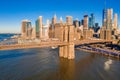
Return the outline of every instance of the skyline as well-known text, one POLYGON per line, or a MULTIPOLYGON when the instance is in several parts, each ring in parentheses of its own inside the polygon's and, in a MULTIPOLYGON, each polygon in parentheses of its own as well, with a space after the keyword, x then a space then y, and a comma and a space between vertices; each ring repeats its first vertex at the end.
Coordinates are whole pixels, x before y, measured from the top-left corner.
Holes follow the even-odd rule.
MULTIPOLYGON (((104 8, 104 0, 99 1, 98 3, 98 0, 89 1, 87 0, 82 1, 84 0, 79 1, 79 0, 74 1, 72 0, 71 1, 65 0, 67 1, 61 0, 56 1, 50 0, 46 0, 42 1, 34 0, 34 1, 32 0, 28 2, 28 0, 24 1, 25 0, 18 1, 12 0, 2 0, 0 4, 1 8, 0 6, 0 32, 6 33, 7 32, 20 32, 21 30, 21 21, 25 19, 31 20, 33 26, 35 25, 35 21, 38 17, 39 16, 43 16, 43 24, 46 24, 46 19, 47 19, 51 20, 55 13, 57 16, 57 21, 59 21, 59 19, 62 15, 64 23, 67 15, 73 16, 73 20, 75 20, 77 17, 80 20, 84 18, 82 17, 86 14, 90 16, 91 13, 94 13, 95 17, 95 22, 98 22, 100 25, 101 27, 102 21, 102 11, 104 8), (86 4, 87 6, 84 5, 86 4)), ((116 7, 120 5, 119 4, 120 0, 117 0, 116 2, 113 0, 106 0, 106 8, 113 8, 113 12, 118 13, 118 22, 120 26, 120 18, 119 13, 120 15, 119 7, 116 7)))

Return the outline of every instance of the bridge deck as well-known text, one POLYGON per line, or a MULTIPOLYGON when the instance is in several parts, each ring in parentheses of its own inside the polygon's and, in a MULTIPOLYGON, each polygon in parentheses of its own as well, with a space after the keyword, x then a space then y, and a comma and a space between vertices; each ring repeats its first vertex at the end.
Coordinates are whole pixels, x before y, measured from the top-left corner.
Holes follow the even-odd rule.
MULTIPOLYGON (((19 49, 33 48, 49 47, 56 46, 62 46, 70 44, 69 42, 65 42, 55 41, 52 42, 51 40, 50 42, 46 42, 36 43, 32 43, 20 44, 16 44, 6 45, 0 46, 0 50, 6 50, 19 49)), ((111 42, 113 41, 99 40, 82 40, 80 41, 74 41, 73 43, 76 45, 85 44, 98 43, 111 42)))

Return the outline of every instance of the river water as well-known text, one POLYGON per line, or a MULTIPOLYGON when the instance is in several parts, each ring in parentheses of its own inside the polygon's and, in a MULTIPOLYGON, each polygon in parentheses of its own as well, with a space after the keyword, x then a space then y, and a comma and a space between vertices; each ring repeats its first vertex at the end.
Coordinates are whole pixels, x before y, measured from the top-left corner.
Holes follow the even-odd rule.
POLYGON ((76 58, 73 60, 68 60, 63 58, 59 58, 58 53, 58 49, 44 48, 37 48, 35 49, 28 49, 16 50, 0 51, 0 80, 120 80, 120 61, 116 59, 114 59, 99 55, 85 52, 77 50, 75 52, 76 58))
MULTIPOLYGON (((74 60, 70 60, 62 58, 59 58, 58 49, 44 48, 37 48, 35 49, 28 49, 14 50, 0 51, 0 80, 120 80, 120 60, 106 57, 104 56, 99 55, 81 51, 77 50, 75 50, 75 54, 76 58, 74 60)), ((11 34, 10 36, 6 36, 7 34, 5 35, 0 36, 2 40, 4 40, 3 39, 11 37, 11 34)))

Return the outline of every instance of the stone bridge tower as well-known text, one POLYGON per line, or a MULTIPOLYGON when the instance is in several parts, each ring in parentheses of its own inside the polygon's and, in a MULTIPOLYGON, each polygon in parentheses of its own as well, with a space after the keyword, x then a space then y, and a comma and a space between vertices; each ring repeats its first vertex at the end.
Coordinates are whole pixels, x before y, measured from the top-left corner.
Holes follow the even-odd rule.
POLYGON ((74 44, 74 26, 69 22, 65 24, 56 24, 59 25, 59 29, 55 30, 56 31, 55 35, 58 37, 59 36, 60 41, 69 43, 67 45, 59 46, 59 56, 65 58, 70 59, 74 59, 75 57, 74 44), (59 34, 56 34, 57 33, 59 34))

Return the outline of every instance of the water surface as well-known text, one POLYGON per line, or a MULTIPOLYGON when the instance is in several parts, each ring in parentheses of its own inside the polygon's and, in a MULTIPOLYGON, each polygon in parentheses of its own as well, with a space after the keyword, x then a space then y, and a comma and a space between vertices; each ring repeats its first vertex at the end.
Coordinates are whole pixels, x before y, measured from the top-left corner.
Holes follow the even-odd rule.
POLYGON ((116 59, 110 58, 104 57, 106 56, 97 55, 81 51, 76 50, 76 54, 75 52, 76 57, 75 60, 68 60, 63 58, 59 58, 58 53, 58 49, 44 48, 39 48, 35 49, 28 49, 16 50, 0 51, 0 80, 120 80, 120 61, 116 59))

